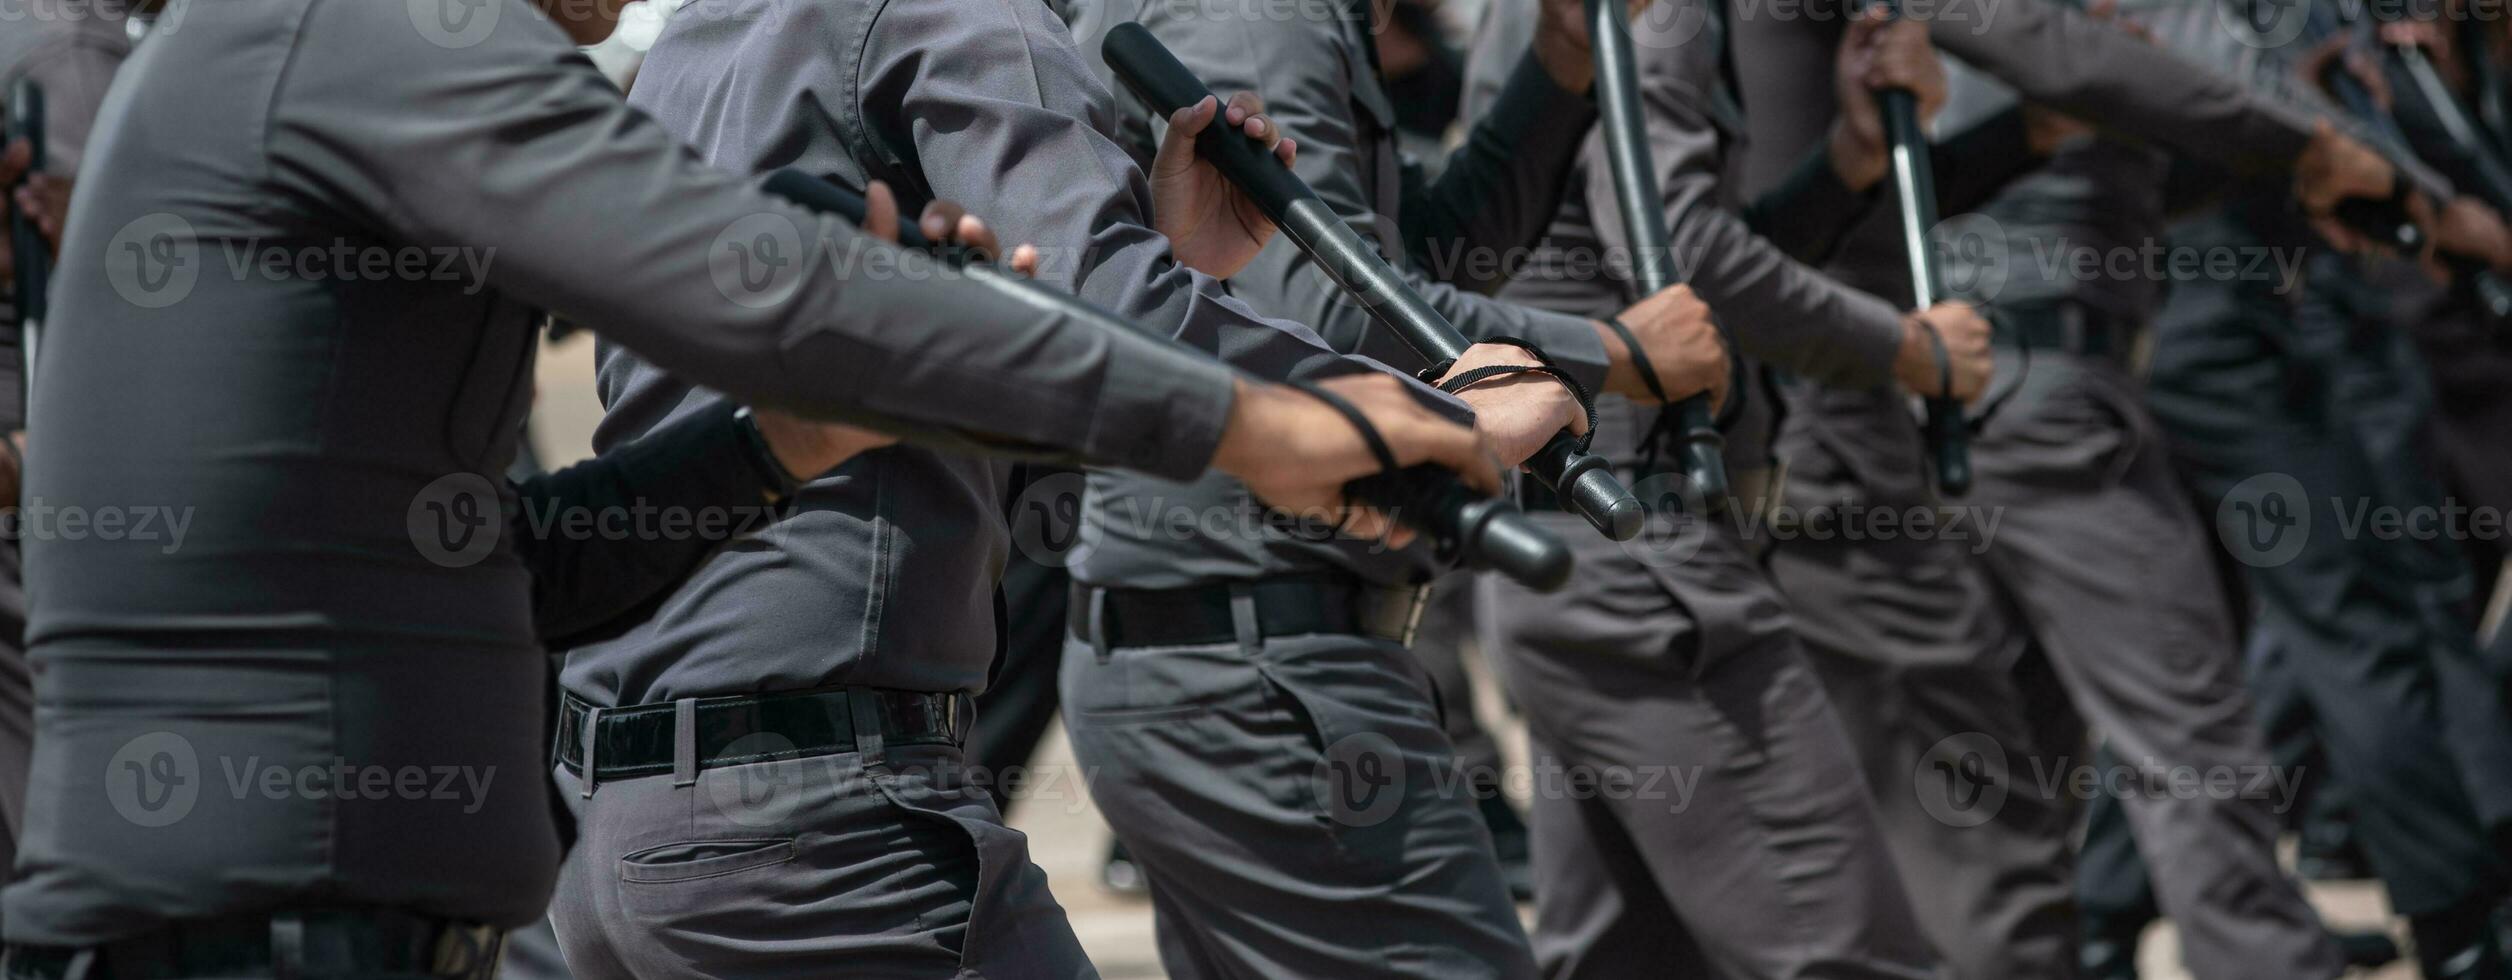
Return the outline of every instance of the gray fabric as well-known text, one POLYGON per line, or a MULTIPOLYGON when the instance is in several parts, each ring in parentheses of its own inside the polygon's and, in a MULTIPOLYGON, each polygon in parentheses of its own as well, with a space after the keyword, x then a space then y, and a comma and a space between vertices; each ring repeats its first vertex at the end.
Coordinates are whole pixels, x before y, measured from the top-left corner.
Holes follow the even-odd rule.
POLYGON ((1563 592, 1540 595, 1499 579, 1488 584, 1502 677, 1528 715, 1535 778, 1531 818, 1538 901, 1534 944, 1545 973, 1556 980, 1654 975, 1750 978, 1921 978, 1934 976, 1934 960, 1884 842, 1854 753, 1823 690, 1789 632, 1787 608, 1731 530, 1680 518, 1662 518, 1631 548, 1582 533, 1576 517, 1543 517, 1577 551, 1581 572, 1563 592))
MULTIPOLYGON (((2018 398, 1973 448, 1978 480, 1965 506, 1993 509, 2002 519, 1979 556, 1998 597, 2040 646, 2081 716, 2133 764, 2237 773, 2264 773, 2270 761, 2250 713, 2224 602, 2203 545, 2204 533, 2171 471, 2158 433, 2135 400, 2123 371, 2108 362, 2043 352, 2018 398)), ((2272 801, 2240 794, 2139 793, 2127 800, 2129 819, 2158 869, 2160 903, 2182 928, 2185 957, 2194 973, 2210 977, 2328 977, 2338 972, 2337 954, 2321 934, 2316 915, 2275 863, 2272 801)), ((1847 620, 1902 588, 1909 572, 1838 541, 1780 548, 1773 569, 1805 615, 1847 620)), ((1823 645, 1893 665, 1897 651, 1917 646, 1956 660, 1987 647, 1945 647, 1943 633, 1888 634, 1876 645, 1823 645)), ((1799 483, 1806 507, 1857 503, 1865 481, 1799 483)), ((1829 636, 1861 636, 1902 624, 1894 619, 1832 624, 1829 636)), ((1827 440, 1807 438, 1791 446, 1792 459, 1827 453, 1827 440)), ((1948 949, 1980 938, 1960 933, 1933 937, 1948 949)), ((1965 598, 1992 612, 2002 607, 1991 596, 1974 592, 1965 598)), ((1961 835, 1969 831, 1942 823, 1906 829, 1961 835)), ((1960 962, 1991 962, 1990 955, 1948 954, 1960 962)), ((1913 879, 1915 892, 1925 902, 1932 882, 1913 879)), ((1829 420, 1801 411, 1807 430, 1829 420)), ((1994 740, 2031 737, 1991 730, 1994 740)), ((1895 783, 1881 783, 1880 796, 1899 792, 1895 783)))
MULTIPOLYGON (((2418 423, 2429 400, 2420 363, 2383 315, 2396 292, 2377 290, 2342 258, 2314 259, 2310 283, 2296 300, 2272 295, 2265 289, 2203 284, 2178 292, 2159 323, 2150 403, 2174 436, 2173 448, 2202 498, 2223 509, 2263 500, 2254 478, 2282 475, 2271 491, 2304 515, 2292 551, 2258 549, 2256 539, 2232 540, 2254 603, 2253 663, 2275 662, 2350 798, 2360 841, 2401 915, 2441 912, 2494 885, 2503 873, 2478 802, 2504 793, 2501 681, 2477 663, 2464 567, 2429 554, 2429 543, 2343 532, 2352 507, 2440 510, 2442 503, 2418 423)), ((2184 227, 2180 242, 2211 243, 2234 228, 2221 220, 2184 227)), ((2237 518, 2226 527, 2246 535, 2260 530, 2237 518)), ((2500 805, 2481 808, 2500 820, 2500 805)))
MULTIPOLYGON (((585 841, 570 856, 550 913, 574 975, 589 980, 637 977, 744 978, 906 977, 1071 978, 1096 976, 1029 854, 1025 836, 1006 827, 987 792, 970 780, 960 751, 947 746, 891 746, 877 762, 852 753, 703 770, 693 785, 677 786, 667 774, 602 783, 577 804, 585 841)), ((563 795, 575 801, 582 782, 562 768, 556 775, 563 795)))
POLYGON ((1451 741, 1460 770, 1473 779, 1484 773, 1497 780, 1503 761, 1498 743, 1476 714, 1476 691, 1468 660, 1487 663, 1478 632, 1476 573, 1457 570, 1433 583, 1410 648, 1430 681, 1443 729, 1451 741))
MULTIPOLYGON (((1005 242, 1037 245, 1045 262, 1041 277, 1112 311, 1267 377, 1358 371, 1300 325, 1257 318, 1208 278, 1177 265, 1149 223, 1148 180, 1104 133, 1113 122, 1109 101, 1061 25, 1043 5, 918 2, 811 4, 735 0, 694 6, 674 16, 644 62, 630 100, 716 165, 744 173, 792 166, 861 188, 882 179, 909 201, 950 198, 986 220, 1005 242)), ((1008 470, 1000 463, 902 446, 866 455, 805 488, 788 520, 708 563, 661 615, 615 641, 573 652, 565 684, 594 703, 623 704, 744 691, 854 683, 932 691, 978 690, 993 654, 991 590, 1011 543, 1000 509, 1008 470)), ((599 366, 606 415, 594 443, 604 447, 724 398, 609 344, 599 366)), ((1100 381, 1074 374, 1055 383, 1086 388, 1100 381)))
POLYGON ((569 980, 573 975, 568 969, 553 928, 548 920, 544 918, 507 935, 496 976, 500 980, 569 980))
POLYGON ((1531 978, 1536 972, 1484 827, 1429 703, 1427 681, 1407 651, 1390 643, 1349 636, 1306 635, 1235 645, 1097 650, 1090 640, 1074 639, 1065 648, 1061 690, 1068 730, 1094 800, 1150 881, 1163 966, 1172 977, 1531 978))
MULTIPOLYGON (((652 573, 595 548, 548 551, 597 568, 536 567, 506 534, 466 565, 412 537, 430 484, 476 485, 482 516, 521 509, 501 480, 528 399, 537 307, 585 323, 697 383, 813 414, 867 408, 914 421, 967 426, 1182 477, 1207 465, 1229 404, 1229 369, 1156 338, 1104 335, 1034 308, 933 282, 844 273, 844 256, 882 252, 842 224, 772 202, 741 178, 710 169, 634 110, 535 9, 513 0, 469 12, 497 22, 466 46, 429 33, 404 9, 334 0, 224 0, 155 39, 108 93, 68 232, 36 414, 54 435, 31 448, 29 496, 81 508, 177 509, 194 517, 171 555, 165 537, 27 541, 28 578, 41 582, 30 627, 42 709, 20 874, 4 898, 11 941, 74 945, 130 935, 165 917, 213 915, 313 898, 515 925, 539 916, 558 855, 546 797, 535 779, 544 750, 534 591, 554 572, 639 579, 652 573), (476 798, 340 800, 227 793, 221 763, 443 767, 476 775, 493 787, 476 798), (473 248, 487 282, 231 273, 232 249, 336 246, 473 248), (198 759, 199 804, 172 830, 141 827, 114 809, 106 781, 116 752, 155 732, 188 741, 198 759), (710 243, 747 218, 794 230, 786 301, 745 307, 714 281, 710 243)), ((749 478, 711 468, 678 479, 716 488, 749 478)))
POLYGON ((20 78, 32 78, 45 89, 47 172, 66 175, 77 173, 111 80, 132 49, 127 29, 128 12, 119 0, 64 0, 39 7, 17 8, 6 32, 0 32, 0 93, 11 89, 20 78))
MULTIPOLYGON (((2062 0, 2015 0, 1999 3, 1990 17, 1974 6, 1941 5, 1944 16, 1929 20, 1931 40, 1941 51, 1987 72, 2029 98, 2111 128, 2239 169, 2278 169, 2288 166, 2310 135, 2313 110, 2299 104, 2300 93, 2255 89, 2270 73, 2236 74, 2258 54, 2236 58, 2242 47, 2220 30, 2169 50, 2097 22, 2062 0), (2220 41, 2222 49, 2200 56, 2197 40, 2220 41)), ((1746 16, 1733 19, 1743 103, 1753 108, 1747 171, 1757 176, 1744 190, 1751 195, 1777 182, 1805 149, 1818 143, 1837 112, 1830 80, 1833 44, 1845 21, 1828 3, 1802 17, 1746 16)), ((2180 23, 2196 35, 2216 22, 2194 18, 2180 23)), ((2204 2, 2191 4, 2202 16, 2213 11, 2204 2)), ((1930 14, 1914 5, 1914 16, 1930 14)))
POLYGON ((1911 890, 1911 907, 1951 978, 2064 980, 2075 975, 2078 923, 2070 888, 2076 857, 2068 839, 2080 805, 2064 793, 2044 792, 2041 776, 2081 759, 2075 716, 2065 704, 2029 697, 2013 671, 1976 665, 1885 662, 1865 653, 1813 646, 1806 652, 1849 733, 1893 861, 1911 890), (1990 787, 2004 788, 1993 805, 1990 787))
MULTIPOLYGON (((1595 111, 1587 101, 1559 90, 1529 61, 1521 64, 1509 98, 1472 132, 1435 183, 1425 184, 1398 157, 1392 106, 1375 68, 1368 4, 1343 0, 1287 5, 1251 5, 1215 0, 1144 5, 1138 18, 1216 92, 1255 91, 1299 149, 1296 171, 1334 211, 1388 255, 1416 291, 1469 338, 1516 336, 1540 345, 1591 391, 1600 386, 1608 363, 1590 321, 1494 300, 1479 292, 1498 286, 1496 256, 1531 244, 1558 201, 1570 156, 1595 111)), ((1385 583, 1423 576, 1430 562, 1426 552, 1392 553, 1366 545, 1327 541, 1321 528, 1278 530, 1252 526, 1240 516, 1254 513, 1242 488, 1219 476, 1183 486, 1121 473, 1094 472, 1090 477, 1089 545, 1075 557, 1075 579, 1093 584, 1156 588, 1333 566, 1385 583), (1227 533, 1178 533, 1180 522, 1196 528, 1228 524, 1227 533)), ((1334 346, 1411 370, 1426 363, 1342 294, 1285 236, 1278 236, 1231 283, 1233 292, 1260 310, 1313 324, 1334 346)), ((1074 6, 1091 51, 1126 0, 1095 0, 1074 6)), ((1136 99, 1119 95, 1120 112, 1138 118, 1148 112, 1136 99)), ((1136 120, 1126 130, 1147 139, 1159 128, 1136 120)))
MULTIPOLYGON (((1649 155, 1662 197, 1677 270, 1728 326, 1743 353, 1818 379, 1854 387, 1887 383, 1901 340, 1898 309, 1874 296, 1848 289, 1804 264, 1821 255, 1794 255, 1762 236, 1784 233, 1816 240, 1829 239, 1803 221, 1757 223, 1745 212, 1743 121, 1720 71, 1727 49, 1704 0, 1684 0, 1650 11, 1632 24, 1642 104, 1648 124, 1649 155)), ((1546 308, 1592 316, 1608 316, 1640 298, 1629 282, 1629 248, 1600 132, 1585 137, 1568 195, 1526 268, 1503 295, 1546 308)), ((1468 65, 1468 117, 1481 112, 1533 38, 1535 0, 1502 0, 1490 6, 1468 65)), ((1843 230, 1857 219, 1868 202, 1842 188, 1815 216, 1843 230)))

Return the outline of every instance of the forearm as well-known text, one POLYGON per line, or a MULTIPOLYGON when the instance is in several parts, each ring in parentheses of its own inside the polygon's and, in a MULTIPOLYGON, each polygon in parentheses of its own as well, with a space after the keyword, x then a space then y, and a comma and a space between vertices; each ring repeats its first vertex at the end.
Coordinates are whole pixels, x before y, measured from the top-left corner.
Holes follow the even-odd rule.
POLYGON ((1752 233, 1744 218, 1722 209, 1704 194, 1676 212, 1669 235, 1678 254, 1699 257, 1688 282, 1727 326, 1740 352, 1835 386, 1866 387, 1889 381, 1902 338, 1899 311, 1883 299, 1847 287, 1786 254, 1777 244, 1752 233))
MULTIPOLYGON (((1409 189, 1401 208, 1401 224, 1410 248, 1424 255, 1458 256, 1470 250, 1502 255, 1535 242, 1558 211, 1567 180, 1597 115, 1591 99, 1562 90, 1529 54, 1519 58, 1488 112, 1474 122, 1465 141, 1451 155, 1437 182, 1409 189)), ((1506 281, 1492 261, 1441 262, 1438 271, 1446 281, 1480 292, 1492 292, 1506 281)))
POLYGON ((1742 217, 1746 227, 1790 257, 1813 266, 1823 263, 1880 196, 1875 187, 1863 192, 1851 189, 1842 181, 1825 148, 1818 146, 1808 153, 1782 182, 1745 207, 1742 217))
MULTIPOLYGON (((1233 283, 1237 293, 1254 305, 1312 323, 1333 347, 1413 370, 1427 365, 1429 360, 1405 344, 1395 332, 1377 321, 1365 306, 1345 294, 1297 248, 1277 238, 1233 283)), ((1608 365, 1606 351, 1593 323, 1585 318, 1554 313, 1504 301, 1431 280, 1417 272, 1399 267, 1399 278, 1472 343, 1499 337, 1517 337, 1539 346, 1589 391, 1601 390, 1608 365)))
MULTIPOLYGON (((584 323, 685 381, 807 417, 847 419, 865 411, 928 426, 948 426, 1079 453, 1101 462, 1176 478, 1199 474, 1209 462, 1230 406, 1231 369, 1165 339, 1045 308, 1004 287, 911 270, 920 261, 843 223, 767 197, 744 179, 709 167, 620 96, 554 29, 519 15, 517 28, 453 53, 408 35, 406 24, 346 24, 344 31, 381 39, 359 59, 330 59, 286 77, 267 124, 275 192, 308 196, 353 216, 359 230, 411 245, 470 248, 485 256, 485 284, 510 298, 584 323), (376 118, 379 105, 411 118, 376 118)), ((355 4, 319 4, 310 18, 398 18, 355 4)))
MULTIPOLYGON (((2314 113, 2254 90, 2245 79, 2217 70, 2052 0, 2015 0, 1994 17, 1930 20, 1930 40, 1940 48, 2012 85, 2024 100, 2041 103, 2096 124, 2151 140, 2244 171, 2288 169, 2310 139, 2314 113)), ((2201 30, 2210 25, 2191 20, 2188 30, 2201 30)), ((2176 32, 2165 27, 2162 34, 2168 43, 2176 32)))

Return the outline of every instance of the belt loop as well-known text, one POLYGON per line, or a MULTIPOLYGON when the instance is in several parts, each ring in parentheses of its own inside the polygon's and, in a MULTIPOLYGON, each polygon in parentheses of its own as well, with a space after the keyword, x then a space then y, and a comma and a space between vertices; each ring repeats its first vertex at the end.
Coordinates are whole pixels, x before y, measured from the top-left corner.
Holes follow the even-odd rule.
POLYGON ((950 694, 948 703, 951 713, 948 726, 953 746, 965 746, 973 730, 977 708, 974 696, 963 691, 950 694))
POLYGON ((295 980, 307 974, 306 939, 305 923, 299 913, 283 911, 272 914, 268 939, 272 959, 274 980, 295 980))
POLYGON ((100 955, 96 947, 85 947, 73 953, 63 976, 63 980, 103 980, 104 970, 99 966, 100 955))
POLYGON ((882 731, 881 712, 877 693, 869 687, 851 686, 847 688, 850 719, 861 764, 868 769, 884 765, 885 742, 882 731))
POLYGON ((679 698, 675 703, 674 752, 674 787, 684 787, 693 785, 698 781, 697 736, 697 698, 679 698))
POLYGON ((1411 649, 1418 634, 1418 627, 1426 611, 1431 594, 1432 585, 1424 584, 1409 587, 1405 589, 1408 604, 1399 640, 1402 646, 1411 649))
POLYGON ((1231 616, 1235 637, 1243 655, 1253 657, 1260 651, 1263 638, 1252 584, 1244 581, 1233 581, 1229 586, 1231 616))
POLYGON ((1084 631, 1093 651, 1095 662, 1104 665, 1112 659, 1111 646, 1106 630, 1106 606, 1107 590, 1095 586, 1077 585, 1083 592, 1084 631))
POLYGON ((593 795, 598 781, 598 769, 597 752, 599 725, 604 709, 596 706, 587 706, 583 731, 579 733, 581 744, 581 779, 580 798, 589 798, 593 795))

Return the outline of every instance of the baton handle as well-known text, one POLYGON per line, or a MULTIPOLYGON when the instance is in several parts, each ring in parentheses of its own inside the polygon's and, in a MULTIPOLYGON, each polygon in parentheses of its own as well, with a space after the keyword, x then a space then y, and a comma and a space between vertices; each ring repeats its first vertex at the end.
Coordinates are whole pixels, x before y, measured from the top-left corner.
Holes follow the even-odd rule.
MULTIPOLYGON (((51 253, 34 220, 14 203, 14 186, 0 191, 7 194, 8 231, 15 265, 13 288, 20 340, 22 406, 30 405, 40 328, 47 315, 51 253)), ((44 91, 32 78, 20 78, 8 92, 8 130, 0 145, 24 138, 32 151, 26 173, 30 176, 47 166, 44 91)))
MULTIPOLYGON (((1386 510, 1394 519, 1429 537, 1442 555, 1472 567, 1493 569, 1538 591, 1552 591, 1566 581, 1574 562, 1566 544, 1511 504, 1470 491, 1453 473, 1435 466, 1423 465, 1351 481, 1345 487, 1350 496, 1386 510)), ((937 247, 902 219, 898 243, 905 248, 928 251, 946 263, 970 271, 970 281, 991 289, 1018 294, 1026 304, 1049 307, 1110 332, 1140 332, 1112 315, 1071 296, 1018 277, 1002 274, 975 260, 973 252, 953 246, 937 247)), ((763 189, 799 205, 862 225, 869 208, 864 197, 835 183, 789 168, 770 174, 763 189)))
MULTIPOLYGON (((1638 90, 1636 56, 1625 19, 1625 0, 1586 0, 1595 69, 1594 85, 1611 175, 1634 264, 1634 279, 1643 295, 1653 295, 1679 283, 1660 190, 1651 162, 1643 105, 1638 90)), ((1671 407, 1679 422, 1680 456, 1687 479, 1707 507, 1716 508, 1728 499, 1732 491, 1724 463, 1724 438, 1714 423, 1707 394, 1679 398, 1671 407)), ((1729 398, 1748 397, 1741 383, 1730 390, 1729 398)))
MULTIPOLYGON (((1198 151, 1276 223, 1277 227, 1353 300, 1424 359, 1437 363, 1463 357, 1469 343, 1450 323, 1405 282, 1392 265, 1333 212, 1310 187, 1262 145, 1227 126, 1209 125, 1197 138, 1198 151)), ((1565 430, 1524 463, 1525 469, 1594 526, 1614 540, 1628 540, 1639 532, 1645 511, 1601 458, 1579 451, 1576 439, 1565 430)), ((1213 95, 1211 90, 1144 26, 1130 21, 1112 27, 1102 47, 1103 58, 1126 88, 1163 118, 1213 95)))
MULTIPOLYGON (((1929 235, 1938 218, 1931 159, 1914 94, 1904 89, 1891 89, 1877 93, 1879 109, 1889 141, 1891 170, 1900 204, 1901 225, 1916 309, 1925 311, 1943 299, 1942 276, 1929 235)), ((1969 434, 1961 401, 1946 396, 1925 396, 1925 441, 1935 465, 1938 490, 1944 495, 1959 497, 1968 492, 1972 477, 1969 455, 1969 434)))

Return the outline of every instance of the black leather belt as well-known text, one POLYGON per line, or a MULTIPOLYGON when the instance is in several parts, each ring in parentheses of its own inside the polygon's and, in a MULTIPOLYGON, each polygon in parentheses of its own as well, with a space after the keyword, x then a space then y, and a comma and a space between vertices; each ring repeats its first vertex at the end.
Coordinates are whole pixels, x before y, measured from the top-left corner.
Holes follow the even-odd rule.
POLYGON ((2036 352, 2062 352, 2091 357, 2125 356, 2131 348, 2131 327, 2117 318, 2077 302, 2065 301, 1998 309, 1999 329, 1992 335, 1995 343, 2012 347, 2019 341, 2036 352))
POLYGON ((487 980, 495 973, 504 933, 494 928, 377 909, 314 909, 170 923, 141 935, 93 947, 8 946, 0 972, 8 980, 161 980, 182 977, 270 976, 285 977, 364 976, 428 977, 487 980))
POLYGON ((694 770, 856 751, 856 704, 865 704, 875 715, 884 744, 959 744, 972 717, 963 695, 841 686, 804 691, 691 699, 687 702, 664 702, 605 709, 568 694, 562 701, 554 748, 555 761, 581 777, 588 748, 593 756, 594 774, 587 784, 675 772, 680 719, 685 713, 694 727, 694 770), (587 722, 599 711, 588 746, 587 722))
POLYGON ((1249 581, 1167 589, 1096 589, 1076 583, 1067 621, 1074 636, 1088 643, 1092 593, 1102 593, 1099 630, 1107 647, 1193 646, 1235 642, 1238 636, 1232 611, 1233 593, 1242 590, 1250 597, 1260 638, 1314 634, 1372 636, 1408 645, 1426 592, 1423 588, 1379 586, 1341 575, 1284 575, 1249 581))

